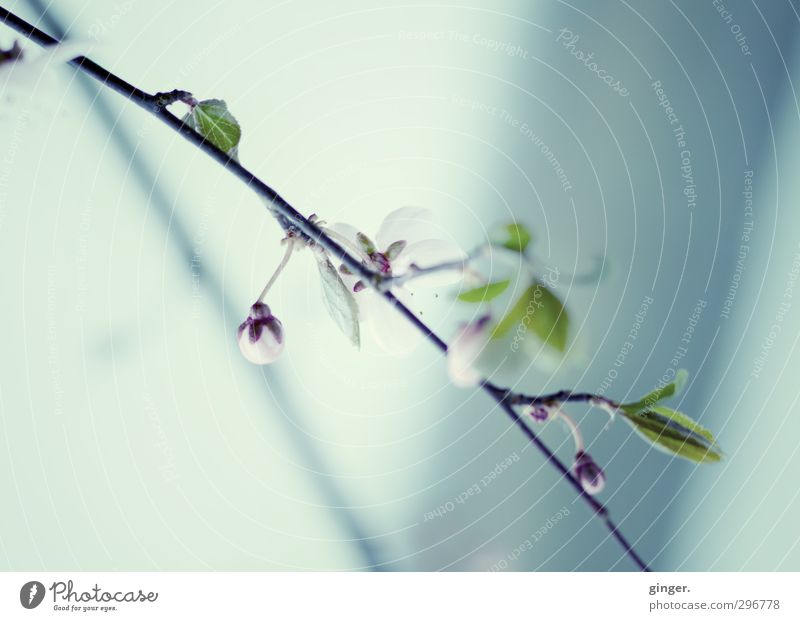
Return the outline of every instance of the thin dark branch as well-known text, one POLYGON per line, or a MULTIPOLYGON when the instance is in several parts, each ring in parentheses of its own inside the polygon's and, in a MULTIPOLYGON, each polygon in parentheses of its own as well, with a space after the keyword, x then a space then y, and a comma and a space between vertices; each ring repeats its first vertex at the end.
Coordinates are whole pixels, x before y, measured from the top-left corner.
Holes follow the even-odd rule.
POLYGON ((649 567, 620 531, 615 522, 610 518, 607 508, 585 492, 581 485, 564 465, 525 423, 506 398, 507 391, 500 389, 496 395, 493 387, 487 389, 495 398, 500 406, 517 426, 522 429, 528 438, 545 456, 550 463, 554 465, 572 485, 578 494, 591 506, 595 513, 604 523, 612 535, 625 550, 627 555, 637 564, 642 571, 650 571, 649 567))
POLYGON ((508 393, 508 399, 513 405, 561 404, 569 402, 573 402, 590 403, 596 405, 604 405, 608 410, 616 411, 620 407, 618 403, 604 396, 586 392, 578 393, 567 390, 562 390, 557 392, 543 395, 529 395, 521 393, 508 393))
MULTIPOLYGON (((383 290, 380 277, 328 236, 314 223, 307 219, 295 209, 275 190, 262 181, 257 176, 185 124, 168 109, 170 97, 162 93, 150 94, 132 85, 84 56, 80 56, 69 62, 76 67, 157 117, 190 142, 194 144, 236 176, 268 203, 270 211, 285 230, 297 234, 323 248, 371 287, 377 291, 423 333, 431 343, 446 353, 448 345, 389 291, 383 290)), ((592 509, 604 522, 612 535, 623 547, 626 553, 641 570, 649 572, 649 567, 621 534, 604 506, 585 493, 580 483, 565 465, 538 437, 513 408, 509 398, 513 393, 485 382, 482 388, 492 396, 520 430, 540 451, 551 465, 565 477, 592 509)), ((0 20, 21 34, 43 46, 56 45, 59 41, 0 6, 0 20)))

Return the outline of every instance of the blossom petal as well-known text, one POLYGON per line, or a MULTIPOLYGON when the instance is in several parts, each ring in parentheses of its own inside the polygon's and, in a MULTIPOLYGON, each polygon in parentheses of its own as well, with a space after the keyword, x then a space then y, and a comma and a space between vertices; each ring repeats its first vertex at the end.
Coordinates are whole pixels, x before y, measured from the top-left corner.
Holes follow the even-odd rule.
POLYGON ((403 207, 393 211, 387 215, 380 226, 375 239, 382 252, 393 242, 404 240, 410 244, 430 237, 437 230, 432 211, 426 208, 416 207, 403 207))
MULTIPOLYGON (((369 315, 369 330, 379 348, 389 354, 395 356, 404 356, 411 353, 424 342, 425 338, 412 324, 387 301, 373 291, 363 292, 369 296, 365 301, 369 315)), ((400 301, 405 303, 412 299, 406 291, 398 288, 393 291, 400 301)), ((356 294, 357 298, 363 294, 356 294)))
MULTIPOLYGON (((358 318, 360 323, 368 321, 374 313, 374 309, 376 305, 374 300, 379 297, 374 290, 367 288, 354 293, 354 299, 358 307, 358 318)), ((352 292, 354 285, 350 285, 350 279, 355 283, 359 279, 342 275, 342 279, 352 292)))
POLYGON ((363 252, 362 247, 358 240, 360 233, 355 227, 349 224, 340 222, 324 227, 325 230, 333 233, 332 238, 345 248, 350 254, 357 254, 360 259, 369 259, 363 252))

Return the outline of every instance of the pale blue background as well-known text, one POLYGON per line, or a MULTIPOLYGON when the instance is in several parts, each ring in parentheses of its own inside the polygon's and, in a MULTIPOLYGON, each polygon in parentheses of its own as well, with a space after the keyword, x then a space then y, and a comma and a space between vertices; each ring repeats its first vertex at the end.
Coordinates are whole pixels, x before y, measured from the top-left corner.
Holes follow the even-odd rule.
MULTIPOLYGON (((270 2, 61 1, 50 10, 97 61, 147 90, 190 89, 200 98, 224 97, 245 129, 240 158, 301 210, 374 231, 384 214, 407 203, 434 208, 447 234, 466 246, 479 240, 488 226, 514 216, 534 229, 538 254, 567 271, 588 269, 599 254, 607 257, 610 277, 597 286, 559 285, 579 332, 579 356, 555 371, 529 370, 521 380, 527 390, 597 389, 612 367, 644 296, 655 298, 637 340, 607 394, 619 398, 647 391, 668 368, 698 298, 708 302, 683 363, 693 379, 679 407, 716 431, 728 457, 723 464, 699 467, 651 450, 620 421, 604 432, 604 415, 576 410, 609 477, 602 497, 644 557, 661 570, 800 570, 797 437, 800 433, 797 383, 799 310, 795 300, 758 379, 748 377, 780 304, 800 238, 797 177, 800 109, 796 100, 798 15, 788 0, 726 3, 753 53, 746 57, 711 2, 497 2, 342 1, 270 2), (692 211, 683 196, 678 149, 650 85, 662 81, 688 135, 699 201, 692 211), (744 225, 743 175, 754 169, 755 230, 730 319, 719 319, 744 225), (561 27, 580 35, 578 44, 630 90, 628 99, 611 91, 555 41, 561 27), (539 134, 562 164, 574 189, 566 194, 540 150, 518 131, 480 106, 504 109, 539 134), (521 47, 511 56, 483 40, 521 47)), ((90 107, 86 88, 66 69, 23 124, 14 114, 0 120, 0 245, 3 341, 0 361, 0 569, 485 569, 502 560, 566 506, 570 513, 507 568, 518 570, 632 570, 600 524, 485 396, 450 387, 439 354, 425 344, 404 360, 350 348, 324 313, 312 258, 298 255, 268 301, 285 324, 289 345, 281 363, 263 370, 249 366, 237 353, 233 333, 280 255, 278 230, 254 195, 198 151, 132 105, 108 93, 90 107), (458 496, 515 452, 520 458, 479 495, 432 522, 423 516, 458 496), (137 158, 115 142, 128 136, 137 158), (110 135, 103 112, 118 129, 110 135)), ((457 314, 448 295, 419 301, 442 334, 452 335, 457 314)), ((554 426, 543 435, 565 460, 571 450, 562 430, 554 426)), ((41 13, 26 1, 5 4, 34 22, 41 13)), ((3 46, 15 40, 11 30, 0 28, 3 46)))

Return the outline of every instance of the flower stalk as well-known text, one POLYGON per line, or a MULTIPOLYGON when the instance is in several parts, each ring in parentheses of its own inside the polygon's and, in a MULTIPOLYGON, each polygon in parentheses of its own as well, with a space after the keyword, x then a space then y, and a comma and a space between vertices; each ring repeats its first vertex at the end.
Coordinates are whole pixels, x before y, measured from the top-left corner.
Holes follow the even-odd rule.
POLYGON ((295 239, 288 235, 283 241, 286 247, 284 254, 275 271, 267 282, 258 298, 258 302, 263 302, 265 299, 269 291, 276 281, 287 265, 291 257, 295 247, 295 239))

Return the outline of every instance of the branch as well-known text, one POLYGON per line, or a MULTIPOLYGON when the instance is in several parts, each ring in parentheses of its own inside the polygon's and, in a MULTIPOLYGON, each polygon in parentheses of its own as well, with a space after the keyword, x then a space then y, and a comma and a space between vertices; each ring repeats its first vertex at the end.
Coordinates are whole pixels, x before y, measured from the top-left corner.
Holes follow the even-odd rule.
MULTIPOLYGON (((285 231, 318 245, 340 261, 355 275, 381 295, 403 315, 443 353, 447 352, 447 344, 389 291, 382 284, 381 278, 359 260, 351 255, 316 224, 303 216, 275 190, 238 162, 185 124, 167 108, 171 104, 192 97, 188 92, 176 90, 165 93, 150 94, 131 84, 84 56, 73 58, 69 63, 156 117, 219 163, 243 182, 268 204, 268 209, 285 231)), ((628 557, 643 571, 649 571, 649 567, 620 532, 604 506, 586 493, 578 479, 542 441, 515 410, 510 398, 516 394, 487 382, 481 386, 497 403, 534 446, 538 448, 545 458, 573 487, 578 494, 604 523, 613 537, 621 544, 628 557)), ((0 20, 27 38, 43 46, 57 45, 59 41, 1 6, 0 20)))

